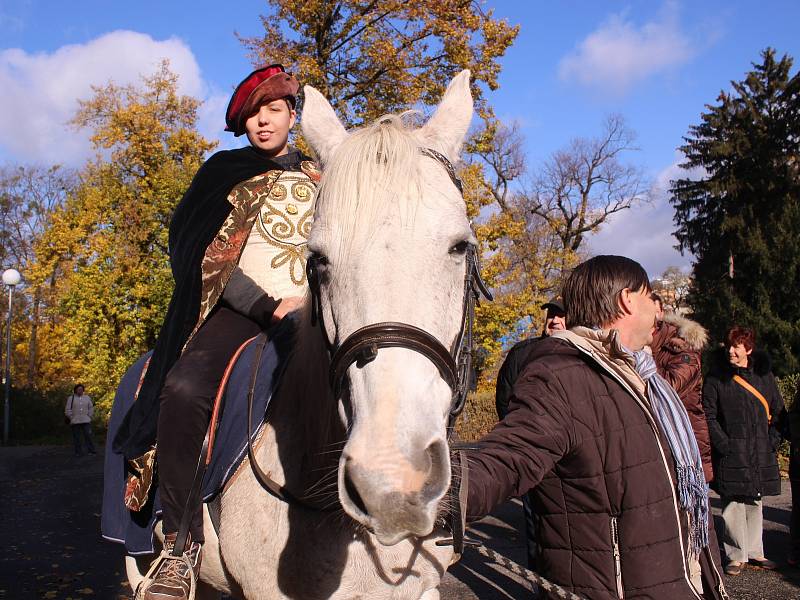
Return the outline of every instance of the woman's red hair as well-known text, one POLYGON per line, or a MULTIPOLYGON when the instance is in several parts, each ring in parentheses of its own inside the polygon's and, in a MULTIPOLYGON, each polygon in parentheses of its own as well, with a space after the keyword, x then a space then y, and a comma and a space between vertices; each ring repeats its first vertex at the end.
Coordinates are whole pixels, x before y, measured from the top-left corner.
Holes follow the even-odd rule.
POLYGON ((753 350, 755 345, 755 334, 752 329, 743 327, 737 325, 730 328, 725 337, 725 345, 729 348, 737 345, 742 344, 746 350, 753 350))

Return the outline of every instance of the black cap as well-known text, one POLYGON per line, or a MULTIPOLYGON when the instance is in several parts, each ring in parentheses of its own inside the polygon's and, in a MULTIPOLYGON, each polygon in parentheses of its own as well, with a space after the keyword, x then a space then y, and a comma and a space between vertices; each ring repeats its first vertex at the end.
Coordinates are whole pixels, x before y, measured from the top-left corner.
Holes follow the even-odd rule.
POLYGON ((541 305, 541 309, 548 309, 552 308, 560 312, 566 313, 563 302, 560 296, 555 296, 549 300, 545 303, 541 305))

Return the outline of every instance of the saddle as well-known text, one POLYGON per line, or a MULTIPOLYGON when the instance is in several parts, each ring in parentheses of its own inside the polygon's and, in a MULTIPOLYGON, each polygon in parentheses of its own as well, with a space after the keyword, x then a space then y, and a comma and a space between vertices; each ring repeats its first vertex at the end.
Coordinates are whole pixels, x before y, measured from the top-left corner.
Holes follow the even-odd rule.
MULTIPOLYGON (((128 462, 129 474, 126 483, 124 499, 125 507, 134 512, 138 512, 145 506, 149 498, 155 477, 157 445, 149 450, 143 455, 128 462)), ((210 422, 206 432, 201 454, 204 470, 208 468, 213 454, 214 444, 222 406, 228 382, 235 367, 244 350, 260 336, 254 336, 246 341, 239 347, 231 358, 225 370, 214 400, 210 422)), ((144 364, 137 389, 134 395, 134 401, 138 396, 150 362, 149 357, 144 364)))
MULTIPOLYGON (((199 488, 199 500, 209 503, 217 497, 231 479, 247 454, 247 441, 257 437, 263 426, 266 412, 286 361, 293 337, 293 327, 275 327, 270 332, 270 340, 258 358, 253 341, 243 345, 230 361, 215 399, 212 417, 205 439, 203 458, 204 473, 199 488), (247 403, 249 393, 253 396, 252 417, 248 427, 247 403), (258 359, 258 378, 251 382, 253 363, 258 359)), ((113 452, 110 445, 140 386, 149 355, 144 355, 127 371, 118 388, 109 424, 104 480, 104 491, 101 527, 103 538, 125 544, 130 554, 144 554, 153 552, 152 530, 161 512, 156 462, 157 446, 134 461, 126 461, 123 456, 113 452)))

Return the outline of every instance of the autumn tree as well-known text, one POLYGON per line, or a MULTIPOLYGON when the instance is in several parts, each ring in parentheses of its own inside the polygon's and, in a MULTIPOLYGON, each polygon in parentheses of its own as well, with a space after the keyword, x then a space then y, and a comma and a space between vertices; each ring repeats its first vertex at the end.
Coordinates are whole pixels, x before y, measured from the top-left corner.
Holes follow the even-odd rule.
POLYGON ((417 105, 432 106, 438 102, 449 80, 461 69, 470 68, 474 80, 473 91, 480 107, 487 108, 479 82, 492 90, 498 88, 497 77, 501 68, 498 61, 517 35, 519 28, 494 17, 492 10, 483 10, 481 2, 458 0, 375 0, 367 2, 360 0, 267 0, 268 12, 260 18, 265 31, 262 37, 241 38, 257 64, 279 62, 292 68, 302 83, 313 85, 327 97, 347 126, 358 125, 384 114, 417 105))
POLYGON ((554 231, 548 223, 528 210, 517 184, 526 174, 526 161, 523 136, 516 124, 505 125, 493 119, 487 121, 483 129, 475 134, 467 148, 469 158, 462 172, 465 182, 467 205, 476 224, 476 232, 484 248, 482 274, 495 295, 494 302, 482 304, 477 310, 475 337, 480 349, 477 362, 480 388, 493 389, 496 372, 505 349, 514 342, 541 327, 541 305, 558 285, 561 267, 566 262, 554 231))
POLYGON ((690 301, 698 318, 718 340, 732 323, 754 327, 761 343, 769 350, 778 373, 791 373, 800 369, 800 303, 796 300, 800 282, 800 252, 797 241, 800 228, 800 73, 791 74, 793 62, 789 56, 777 57, 774 50, 767 49, 743 80, 732 82, 730 90, 721 92, 715 105, 708 105, 699 124, 691 126, 681 149, 686 158, 681 167, 691 172, 701 171, 700 177, 685 177, 672 182, 671 195, 680 249, 695 255, 690 301))
POLYGON ((140 85, 119 86, 113 83, 93 89, 93 97, 81 101, 72 125, 91 130, 91 141, 99 154, 81 170, 78 184, 53 215, 50 225, 35 245, 36 259, 28 278, 35 284, 55 280, 57 304, 50 309, 53 319, 41 332, 40 346, 48 351, 41 368, 52 383, 79 376, 104 408, 110 406, 114 388, 121 375, 137 356, 153 345, 171 294, 172 280, 168 259, 168 225, 173 211, 207 152, 215 146, 196 131, 198 100, 177 93, 177 79, 165 62, 153 75, 143 78, 140 85))
POLYGON ((596 231, 614 214, 647 200, 650 186, 641 168, 626 161, 628 154, 636 150, 634 133, 619 114, 606 118, 601 135, 594 138, 577 138, 565 148, 555 152, 543 165, 532 181, 526 196, 528 210, 546 221, 559 237, 567 261, 581 248, 587 234, 596 231))
POLYGON ((438 104, 449 80, 461 69, 470 68, 473 77, 472 90, 481 120, 466 152, 472 156, 461 170, 469 215, 481 223, 476 227, 482 246, 484 277, 496 293, 496 301, 478 308, 476 338, 486 365, 497 361, 504 339, 532 309, 537 293, 511 282, 519 273, 518 262, 505 254, 513 239, 520 240, 525 231, 525 216, 511 212, 512 186, 524 169, 524 157, 514 129, 505 129, 495 118, 484 92, 497 89, 501 58, 520 30, 497 17, 480 2, 459 0, 421 0, 413 3, 400 0, 381 0, 366 2, 356 0, 326 1, 268 0, 269 12, 262 17, 264 36, 241 39, 257 64, 279 62, 291 67, 301 81, 319 89, 329 100, 347 127, 358 126, 383 114, 413 108, 425 110, 438 104))
MULTIPOLYGON (((0 167, 0 262, 3 268, 16 268, 26 275, 34 260, 34 242, 49 225, 51 216, 55 209, 62 204, 67 193, 75 185, 75 175, 71 170, 56 166, 47 167, 31 165, 27 166, 9 166, 0 167)), ((35 385, 37 380, 38 346, 38 330, 43 311, 51 299, 52 280, 46 286, 39 282, 32 286, 25 280, 16 288, 14 296, 15 316, 13 356, 16 360, 14 367, 14 382, 24 382, 29 386, 35 385), (19 374, 23 372, 26 376, 20 379, 19 374)))

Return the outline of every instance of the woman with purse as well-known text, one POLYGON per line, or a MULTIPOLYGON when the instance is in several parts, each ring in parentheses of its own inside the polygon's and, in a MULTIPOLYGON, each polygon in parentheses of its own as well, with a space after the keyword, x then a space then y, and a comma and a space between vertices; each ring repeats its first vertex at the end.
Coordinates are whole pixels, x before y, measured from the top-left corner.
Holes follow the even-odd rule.
POLYGON ((83 456, 82 439, 85 443, 88 453, 93 455, 96 454, 92 439, 91 424, 93 416, 93 404, 91 398, 85 394, 85 387, 81 384, 77 384, 73 389, 73 393, 68 397, 65 408, 65 417, 71 427, 73 438, 75 453, 76 456, 83 456))
POLYGON ((762 496, 780 495, 781 485, 776 453, 781 438, 777 425, 785 408, 772 372, 769 357, 765 352, 755 351, 755 335, 752 329, 734 326, 726 334, 724 353, 719 356, 719 363, 707 378, 703 387, 703 401, 712 447, 712 458, 715 476, 713 487, 721 495, 724 529, 722 535, 724 551, 728 561, 725 571, 728 575, 739 575, 744 564, 766 569, 775 569, 777 565, 765 557, 763 547, 762 496))

